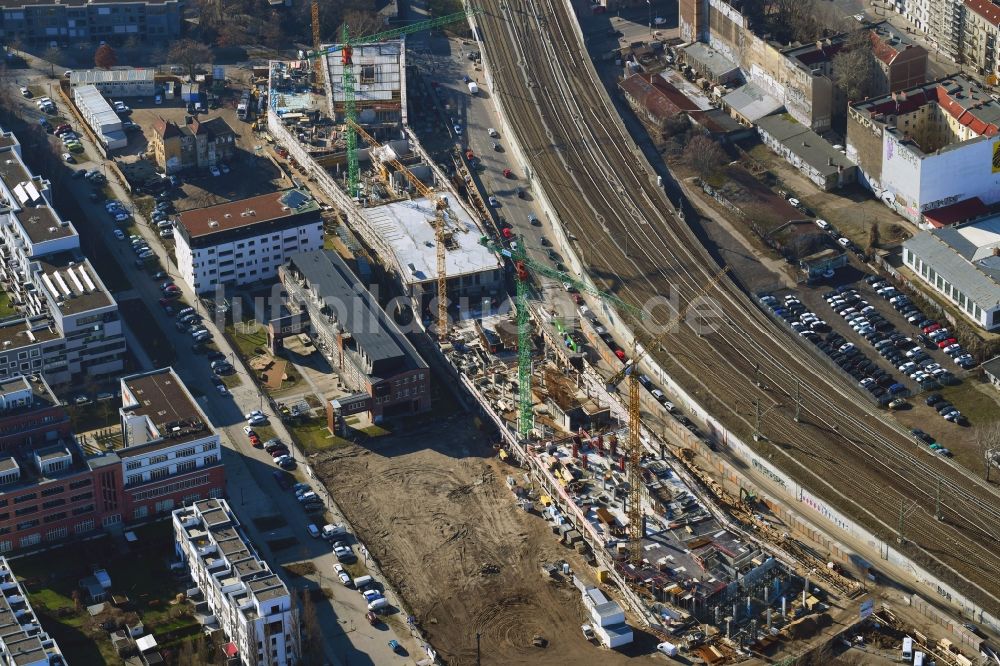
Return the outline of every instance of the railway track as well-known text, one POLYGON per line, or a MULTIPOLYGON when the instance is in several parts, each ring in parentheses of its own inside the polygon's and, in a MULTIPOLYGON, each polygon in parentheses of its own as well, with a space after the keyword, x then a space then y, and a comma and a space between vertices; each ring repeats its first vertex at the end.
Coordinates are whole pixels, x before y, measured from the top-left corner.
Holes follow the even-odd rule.
MULTIPOLYGON (((716 331, 699 336, 688 325, 677 328, 665 351, 654 354, 663 367, 728 427, 749 442, 754 426, 753 400, 772 408, 762 429, 767 438, 757 450, 801 483, 889 542, 895 539, 900 512, 906 513, 906 553, 995 614, 1000 613, 1000 498, 994 490, 940 459, 923 455, 909 438, 838 377, 824 371, 813 357, 757 308, 747 295, 727 278, 711 292, 718 314, 716 331), (940 478, 943 522, 935 519, 936 487, 940 478), (791 418, 797 389, 802 404, 799 424, 791 418)), ((477 0, 484 52, 494 74, 494 86, 540 184, 567 230, 578 239, 576 251, 596 284, 637 305, 679 289, 681 299, 693 297, 718 269, 689 227, 670 214, 665 195, 651 181, 635 143, 614 119, 617 112, 599 81, 561 0, 477 0)))

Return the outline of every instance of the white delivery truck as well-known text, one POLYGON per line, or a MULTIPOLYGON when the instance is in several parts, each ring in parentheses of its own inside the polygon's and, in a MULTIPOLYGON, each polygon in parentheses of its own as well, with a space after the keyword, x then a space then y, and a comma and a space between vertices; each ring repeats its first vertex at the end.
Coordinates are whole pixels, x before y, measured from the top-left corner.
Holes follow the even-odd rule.
POLYGON ((475 81, 471 81, 467 83, 471 95, 477 95, 479 91, 478 85, 475 81))
POLYGON ((668 656, 673 657, 677 656, 678 652, 677 646, 669 642, 663 642, 657 645, 657 650, 664 654, 668 656))

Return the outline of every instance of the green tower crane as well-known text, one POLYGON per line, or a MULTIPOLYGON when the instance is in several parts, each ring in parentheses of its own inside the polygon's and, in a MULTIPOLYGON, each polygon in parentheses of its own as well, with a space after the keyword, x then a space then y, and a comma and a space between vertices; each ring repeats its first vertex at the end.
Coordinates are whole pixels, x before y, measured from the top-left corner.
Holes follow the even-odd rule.
MULTIPOLYGON (((399 37, 456 22, 481 13, 481 9, 467 9, 462 11, 405 26, 360 37, 351 37, 347 23, 343 25, 341 33, 341 42, 325 49, 308 53, 307 59, 319 58, 339 51, 341 55, 342 73, 342 86, 344 93, 344 111, 345 119, 357 123, 357 114, 355 92, 355 81, 353 63, 353 50, 357 45, 382 41, 399 37)), ((357 136, 351 122, 346 122, 346 134, 348 173, 348 192, 352 198, 359 195, 359 173, 357 149, 357 136)))
POLYGON ((616 306, 641 320, 643 316, 643 311, 627 303, 617 296, 597 289, 564 272, 557 270, 528 258, 522 240, 515 238, 511 248, 504 247, 486 235, 480 238, 480 244, 512 260, 515 271, 515 299, 517 334, 518 372, 518 395, 517 428, 519 437, 523 440, 527 439, 533 427, 533 417, 531 387, 531 350, 528 299, 530 287, 529 268, 536 273, 555 279, 562 283, 568 283, 579 290, 590 294, 616 306))

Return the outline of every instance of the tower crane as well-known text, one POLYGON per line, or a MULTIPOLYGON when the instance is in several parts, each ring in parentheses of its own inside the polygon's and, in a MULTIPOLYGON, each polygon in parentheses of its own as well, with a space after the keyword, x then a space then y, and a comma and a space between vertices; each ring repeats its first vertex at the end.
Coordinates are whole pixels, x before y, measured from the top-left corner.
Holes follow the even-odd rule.
MULTIPOLYGON (((445 211, 450 209, 446 198, 438 195, 418 178, 403 164, 383 150, 381 160, 390 164, 403 174, 420 194, 430 200, 435 202, 435 229, 437 273, 438 327, 438 336, 441 341, 446 340, 448 327, 447 316, 447 284, 445 211)), ((347 125, 360 135, 373 149, 380 149, 385 148, 352 119, 347 119, 347 125)))
MULTIPOLYGON (((641 453, 642 449, 640 437, 641 414, 640 407, 640 386, 637 376, 638 363, 648 354, 649 348, 658 346, 673 330, 669 327, 654 339, 648 347, 639 348, 638 340, 633 340, 633 355, 626 365, 611 378, 608 383, 616 387, 627 375, 629 379, 628 388, 628 414, 629 418, 628 461, 629 496, 628 495, 629 542, 630 561, 634 564, 638 564, 641 558, 641 541, 644 534, 642 504, 641 453)), ((729 270, 728 266, 723 266, 698 293, 677 313, 677 321, 683 320, 694 303, 707 294, 723 277, 729 270)))
POLYGON ((597 289, 561 271, 556 270, 529 258, 521 241, 508 248, 504 247, 487 236, 480 238, 480 244, 499 254, 511 259, 515 269, 515 296, 518 366, 518 397, 517 428, 519 437, 524 441, 528 438, 533 427, 533 418, 531 386, 531 348, 529 324, 528 297, 530 277, 528 268, 536 273, 553 278, 562 283, 568 283, 580 290, 610 303, 640 319, 643 315, 642 310, 627 303, 617 296, 597 289))
POLYGON ((357 154, 357 116, 353 54, 354 48, 361 44, 383 41, 453 23, 481 13, 481 9, 469 9, 428 20, 361 37, 351 37, 347 23, 342 26, 340 43, 324 49, 319 49, 319 17, 317 0, 313 0, 312 11, 314 50, 306 55, 306 59, 314 59, 319 63, 319 59, 331 54, 340 52, 342 68, 342 86, 344 97, 344 120, 354 121, 354 125, 347 123, 346 134, 348 173, 348 192, 353 198, 359 195, 359 174, 357 154))

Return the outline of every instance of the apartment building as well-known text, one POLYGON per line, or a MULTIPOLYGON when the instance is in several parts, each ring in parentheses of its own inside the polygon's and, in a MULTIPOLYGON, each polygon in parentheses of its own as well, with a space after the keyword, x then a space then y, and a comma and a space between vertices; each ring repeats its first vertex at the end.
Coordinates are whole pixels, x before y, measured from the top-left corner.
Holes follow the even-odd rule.
POLYGON ((173 174, 189 169, 206 169, 229 161, 233 158, 236 148, 236 133, 221 116, 202 121, 188 115, 183 126, 160 118, 154 124, 148 141, 156 163, 166 174, 173 174))
POLYGON ((13 313, 0 320, 0 380, 23 374, 42 374, 49 383, 56 384, 118 374, 124 368, 125 340, 117 305, 80 249, 79 236, 70 222, 61 219, 52 206, 52 190, 48 181, 31 173, 21 158, 21 147, 12 133, 1 133, 0 138, 0 273, 13 313))
POLYGON ((69 79, 71 88, 93 85, 105 97, 136 97, 141 96, 152 97, 155 93, 155 70, 151 68, 129 68, 72 70, 69 79))
POLYGON ((288 315, 269 324, 270 338, 276 347, 282 337, 309 327, 317 341, 318 347, 342 373, 347 385, 370 396, 366 406, 372 418, 378 422, 384 417, 421 413, 430 409, 430 375, 427 364, 371 294, 336 253, 327 249, 291 255, 279 271, 279 277, 288 294, 288 315))
MULTIPOLYGON (((218 436, 175 373, 168 369, 122 378, 121 446, 110 440, 100 445, 91 440, 79 441, 73 434, 68 414, 41 376, 17 377, 0 382, 0 553, 24 552, 54 546, 74 538, 88 537, 119 524, 139 523, 168 514, 180 505, 223 494, 225 483, 218 436)), ((115 409, 109 399, 107 409, 115 409)))
POLYGON ((257 553, 225 500, 209 499, 173 511, 173 521, 176 553, 189 568, 193 580, 230 642, 226 652, 244 666, 293 666, 301 653, 298 611, 286 586, 257 553))
POLYGON ((97 87, 93 85, 85 85, 74 88, 73 93, 74 103, 83 119, 108 150, 114 150, 127 147, 127 139, 120 116, 115 112, 97 87))
POLYGON ((16 41, 35 46, 58 46, 67 42, 95 42, 102 40, 115 44, 120 44, 131 38, 142 41, 161 42, 180 36, 183 2, 178 0, 96 0, 89 2, 60 2, 56 0, 5 0, 0 15, 0 39, 9 44, 16 41))
POLYGON ((965 3, 961 0, 929 0, 925 2, 927 22, 925 31, 929 40, 941 52, 956 62, 961 62, 963 55, 963 44, 965 37, 965 22, 966 18, 965 3))
POLYGON ((859 180, 888 206, 914 223, 921 223, 926 212, 976 198, 989 206, 1000 201, 1000 103, 994 101, 989 93, 971 80, 958 75, 888 95, 868 99, 850 107, 847 128, 847 156, 859 165, 859 180))
POLYGON ((988 0, 965 0, 965 29, 964 60, 976 68, 981 75, 1000 76, 1000 6, 988 0))
POLYGON ((123 448, 117 450, 123 480, 122 507, 127 522, 138 522, 171 512, 177 507, 208 497, 222 497, 225 486, 219 436, 184 384, 171 368, 121 378, 122 405, 120 413, 123 448))
POLYGON ((181 276, 194 291, 204 294, 224 285, 243 285, 276 277, 278 269, 292 254, 320 249, 323 245, 323 224, 319 204, 304 190, 292 189, 213 206, 185 211, 179 215, 175 234, 177 262, 181 276))
POLYGON ((6 558, 0 556, 0 663, 4 666, 62 666, 67 663, 57 643, 43 628, 28 599, 27 592, 19 582, 6 558))

